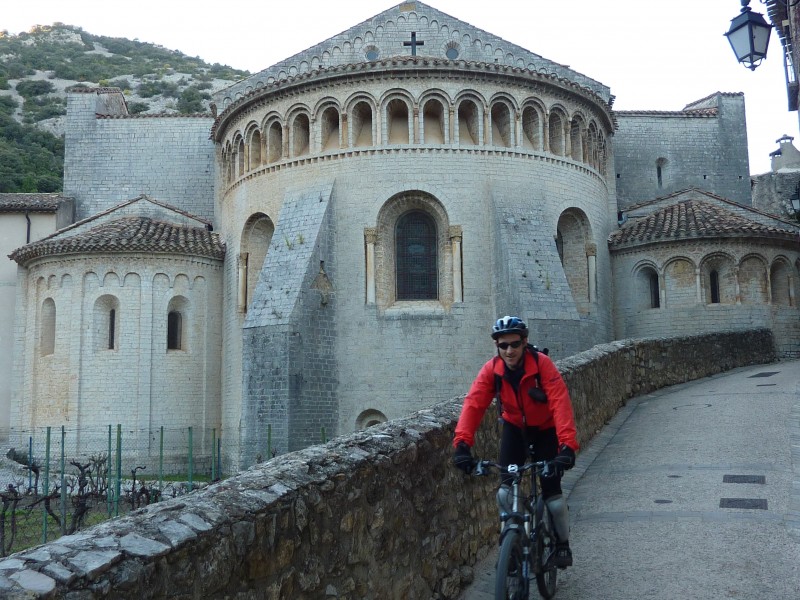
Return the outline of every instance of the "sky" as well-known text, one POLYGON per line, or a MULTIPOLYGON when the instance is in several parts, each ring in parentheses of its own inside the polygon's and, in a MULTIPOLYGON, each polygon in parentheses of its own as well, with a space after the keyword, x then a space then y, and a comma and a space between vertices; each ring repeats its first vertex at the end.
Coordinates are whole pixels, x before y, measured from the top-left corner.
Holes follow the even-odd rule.
MULTIPOLYGON (((615 110, 680 110, 687 104, 716 92, 744 92, 745 98, 751 176, 770 171, 769 153, 778 148, 776 140, 785 134, 798 138, 798 112, 788 112, 782 48, 776 33, 772 33, 767 59, 753 72, 738 64, 724 34, 741 8, 740 0, 490 0, 427 0, 428 5, 551 60, 565 65, 608 86, 615 97, 615 110)), ((132 10, 105 0, 30 0, 7 5, 0 13, 0 29, 16 35, 36 25, 50 25, 56 22, 77 26, 91 34, 132 39, 158 44, 207 61, 256 72, 341 32, 399 3, 391 0, 238 0, 228 3, 202 3, 179 0, 137 0, 127 4, 132 10)), ((763 0, 751 0, 752 10, 767 15, 763 0)))

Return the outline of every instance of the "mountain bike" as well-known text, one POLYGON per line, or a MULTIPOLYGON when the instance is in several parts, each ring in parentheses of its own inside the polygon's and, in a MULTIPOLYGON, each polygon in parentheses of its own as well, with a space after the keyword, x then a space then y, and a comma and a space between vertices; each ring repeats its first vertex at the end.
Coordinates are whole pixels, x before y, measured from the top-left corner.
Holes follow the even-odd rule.
POLYGON ((541 478, 550 476, 553 468, 551 462, 545 461, 531 462, 522 466, 516 465, 505 466, 488 460, 478 460, 474 471, 475 475, 486 475, 495 470, 511 475, 512 510, 501 514, 500 552, 496 567, 495 600, 527 600, 529 596, 529 584, 531 577, 535 577, 539 593, 545 599, 553 598, 556 592, 558 570, 555 564, 556 538, 552 517, 541 494, 541 478), (525 473, 530 473, 530 489, 526 493, 523 488, 527 487, 525 473))

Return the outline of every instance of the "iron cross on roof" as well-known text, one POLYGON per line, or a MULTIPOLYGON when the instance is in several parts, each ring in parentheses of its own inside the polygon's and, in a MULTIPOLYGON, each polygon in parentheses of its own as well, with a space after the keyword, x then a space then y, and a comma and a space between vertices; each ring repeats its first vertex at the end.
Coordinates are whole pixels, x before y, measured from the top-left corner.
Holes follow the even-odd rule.
POLYGON ((411 32, 411 41, 404 41, 403 44, 406 47, 411 46, 411 55, 416 57, 416 50, 417 46, 421 46, 424 45, 424 41, 417 41, 416 36, 416 32, 411 32))

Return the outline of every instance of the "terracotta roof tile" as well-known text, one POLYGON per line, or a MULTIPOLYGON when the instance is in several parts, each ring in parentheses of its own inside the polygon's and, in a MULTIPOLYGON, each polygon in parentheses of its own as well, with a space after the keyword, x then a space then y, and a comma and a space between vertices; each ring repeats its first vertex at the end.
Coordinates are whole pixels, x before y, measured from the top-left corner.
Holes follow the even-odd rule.
POLYGON ((609 236, 608 243, 611 248, 630 247, 660 241, 671 241, 697 238, 742 237, 768 237, 798 240, 798 231, 761 224, 707 202, 696 200, 686 200, 666 207, 646 217, 624 226, 609 236))
POLYGON ((67 198, 57 193, 0 193, 0 212, 56 212, 60 204, 67 198))
POLYGON ((9 257, 22 265, 35 258, 46 256, 62 255, 82 253, 126 253, 141 252, 157 254, 186 254, 217 259, 223 259, 225 252, 225 245, 217 233, 211 232, 204 228, 191 227, 158 221, 146 217, 128 216, 98 225, 82 233, 69 237, 53 237, 26 245, 14 251, 9 257))

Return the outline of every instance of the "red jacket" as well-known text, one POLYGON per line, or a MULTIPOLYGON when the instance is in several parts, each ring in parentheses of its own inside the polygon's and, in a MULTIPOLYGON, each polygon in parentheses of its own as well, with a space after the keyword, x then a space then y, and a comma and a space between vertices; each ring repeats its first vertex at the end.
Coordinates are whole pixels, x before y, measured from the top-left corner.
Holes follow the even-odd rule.
MULTIPOLYGON (((527 426, 543 429, 555 427, 559 445, 566 444, 575 451, 579 449, 572 405, 566 385, 551 359, 546 355, 538 352, 538 365, 531 352, 527 350, 524 355, 525 372, 520 383, 518 395, 514 390, 510 383, 503 378, 500 393, 503 419, 521 428, 524 424, 520 406, 524 409, 527 426), (547 396, 547 403, 536 402, 528 395, 528 390, 536 386, 536 372, 541 375, 541 385, 547 396)), ((482 367, 474 381, 465 399, 456 429, 453 444, 454 448, 461 440, 472 448, 475 433, 487 409, 495 396, 495 375, 503 377, 505 370, 505 364, 499 356, 495 356, 482 367)))

